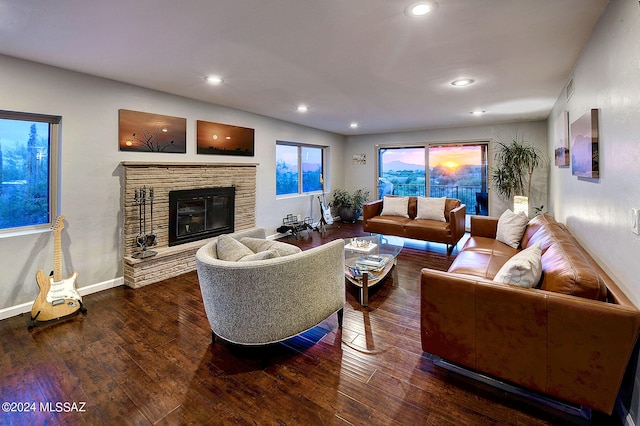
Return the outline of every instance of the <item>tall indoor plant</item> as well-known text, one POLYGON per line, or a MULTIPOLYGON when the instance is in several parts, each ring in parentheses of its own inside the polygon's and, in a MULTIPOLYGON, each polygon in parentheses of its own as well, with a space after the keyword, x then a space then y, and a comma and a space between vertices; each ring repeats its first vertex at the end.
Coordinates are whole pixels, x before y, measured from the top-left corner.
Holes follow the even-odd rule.
POLYGON ((359 217, 362 211, 363 206, 368 200, 370 193, 369 189, 365 188, 358 189, 351 193, 343 189, 339 188, 333 191, 333 198, 332 205, 343 222, 355 222, 359 217))
POLYGON ((516 203, 526 203, 525 210, 528 216, 528 200, 531 193, 532 177, 535 169, 543 165, 544 159, 544 155, 541 150, 529 143, 522 140, 518 141, 517 137, 509 143, 499 142, 495 149, 495 160, 496 166, 492 168, 491 179, 492 185, 501 197, 508 200, 518 196, 516 203))

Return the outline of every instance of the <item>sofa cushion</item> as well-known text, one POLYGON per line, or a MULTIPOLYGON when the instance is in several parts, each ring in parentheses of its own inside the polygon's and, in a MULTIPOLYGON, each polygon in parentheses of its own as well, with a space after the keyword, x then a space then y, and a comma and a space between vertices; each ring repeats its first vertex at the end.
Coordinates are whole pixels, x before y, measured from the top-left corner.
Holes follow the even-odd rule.
POLYGON ((520 241, 523 235, 529 220, 527 216, 523 213, 516 214, 509 209, 507 209, 499 218, 497 226, 496 239, 516 249, 520 245, 520 241))
POLYGON ((446 221, 444 214, 445 207, 446 201, 446 197, 439 198, 429 197, 417 197, 417 214, 415 219, 425 219, 438 221, 442 222, 446 221))
POLYGON ((408 220, 404 225, 405 231, 405 235, 410 238, 431 241, 441 241, 447 238, 447 236, 451 235, 451 228, 450 223, 426 219, 416 219, 412 220, 408 220))
POLYGON ((498 272, 502 267, 512 256, 497 252, 495 253, 483 251, 462 250, 456 257, 449 269, 448 272, 452 273, 470 275, 491 280, 495 277, 498 272))
POLYGON ((471 251, 482 252, 497 255, 503 257, 509 258, 517 254, 520 250, 509 246, 493 238, 476 236, 474 237, 469 237, 465 243, 461 251, 471 251))
POLYGON ((269 250, 274 250, 280 256, 285 256, 298 253, 302 251, 299 247, 279 241, 257 238, 245 237, 240 239, 240 242, 256 253, 263 252, 269 250))
MULTIPOLYGON (((524 249, 536 241, 530 241, 536 233, 537 234, 546 224, 553 223, 557 223, 554 219, 549 216, 545 214, 535 215, 532 219, 530 219, 521 240, 521 244, 524 249)), ((542 243, 541 247, 543 252, 547 249, 542 243)))
POLYGON ((383 208, 380 214, 382 216, 396 216, 408 218, 408 207, 409 197, 384 196, 383 201, 383 208))
POLYGON ((578 246, 576 241, 568 233, 554 233, 553 237, 554 241, 542 256, 542 263, 544 273, 540 289, 603 301, 607 298, 607 288, 596 268, 592 259, 578 246))
POLYGON ((404 226, 412 219, 396 216, 374 216, 373 218, 367 219, 367 232, 392 235, 404 236, 404 226))
POLYGON ((493 279, 494 281, 506 284, 511 284, 523 287, 530 288, 537 286, 540 280, 542 274, 541 251, 540 244, 536 243, 520 252, 507 261, 501 268, 493 279))

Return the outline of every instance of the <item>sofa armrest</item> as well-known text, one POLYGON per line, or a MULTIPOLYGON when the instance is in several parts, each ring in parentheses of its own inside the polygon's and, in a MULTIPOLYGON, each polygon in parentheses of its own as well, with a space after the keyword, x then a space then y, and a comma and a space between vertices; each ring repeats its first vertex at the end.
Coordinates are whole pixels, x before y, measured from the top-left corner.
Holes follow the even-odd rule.
POLYGON ((466 231, 466 204, 459 204, 461 205, 451 210, 449 215, 449 219, 452 236, 453 236, 456 242, 460 240, 466 231))
POLYGON ((480 237, 493 238, 495 239, 497 231, 498 217, 493 217, 472 215, 470 218, 470 235, 473 237, 480 237))
POLYGON ((371 202, 365 203, 363 206, 363 219, 366 224, 367 219, 377 216, 381 213, 383 206, 383 200, 379 199, 371 202))
POLYGON ((427 269, 423 269, 421 275, 421 342, 424 351, 470 368, 564 400, 607 413, 611 412, 628 362, 640 329, 640 313, 635 307, 602 302, 535 289, 527 289, 498 283, 475 277, 427 269))

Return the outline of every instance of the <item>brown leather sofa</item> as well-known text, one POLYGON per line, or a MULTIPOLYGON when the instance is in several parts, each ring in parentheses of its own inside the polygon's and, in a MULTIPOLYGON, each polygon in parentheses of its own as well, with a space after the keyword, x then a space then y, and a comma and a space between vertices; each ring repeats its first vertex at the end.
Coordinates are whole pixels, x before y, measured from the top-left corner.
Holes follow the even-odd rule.
POLYGON ((542 249, 542 278, 537 287, 531 289, 491 281, 501 266, 518 251, 495 239, 498 218, 471 216, 471 235, 447 272, 423 269, 421 277, 421 338, 423 351, 472 370, 570 403, 606 413, 612 412, 622 379, 640 329, 640 312, 618 287, 581 247, 565 226, 545 214, 530 220, 521 241, 521 247, 525 248, 539 242, 542 249))
POLYGON ((417 197, 409 197, 408 208, 408 218, 397 216, 381 216, 383 205, 383 198, 363 205, 363 230, 367 232, 389 235, 393 235, 408 238, 447 244, 449 254, 465 233, 465 224, 466 206, 457 199, 446 198, 444 216, 447 222, 425 219, 415 219, 417 212, 417 197))

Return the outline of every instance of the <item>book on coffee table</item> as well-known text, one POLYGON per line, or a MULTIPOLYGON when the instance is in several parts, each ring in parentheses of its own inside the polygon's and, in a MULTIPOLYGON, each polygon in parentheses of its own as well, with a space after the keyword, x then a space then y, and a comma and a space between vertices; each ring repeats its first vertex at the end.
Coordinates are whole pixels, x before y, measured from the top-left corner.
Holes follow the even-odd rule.
POLYGON ((368 273, 368 280, 372 281, 378 279, 379 275, 367 269, 362 270, 356 266, 348 266, 345 271, 347 276, 358 281, 361 281, 363 277, 363 272, 368 273))
POLYGON ((373 255, 367 255, 369 256, 364 256, 360 258, 356 261, 356 266, 362 266, 366 268, 382 268, 387 262, 389 258, 381 256, 373 255))

